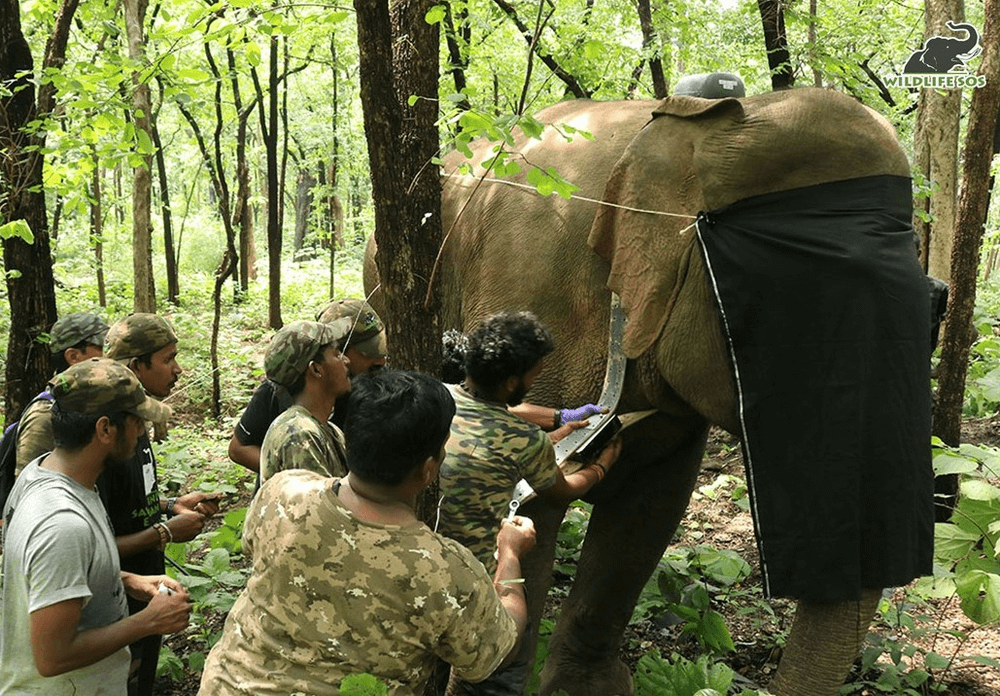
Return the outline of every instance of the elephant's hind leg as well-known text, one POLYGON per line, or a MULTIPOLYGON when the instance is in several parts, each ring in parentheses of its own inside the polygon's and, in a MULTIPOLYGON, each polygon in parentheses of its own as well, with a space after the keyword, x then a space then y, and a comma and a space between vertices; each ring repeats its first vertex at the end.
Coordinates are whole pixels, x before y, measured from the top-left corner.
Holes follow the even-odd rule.
POLYGON ((836 696, 845 679, 867 633, 881 594, 881 589, 865 589, 860 601, 826 602, 799 601, 790 635, 777 671, 769 686, 770 692, 777 696, 836 696))
POLYGON ((698 474, 708 430, 700 418, 681 423, 660 415, 646 419, 627 440, 623 429, 623 455, 605 482, 610 487, 598 493, 570 594, 562 607, 541 679, 540 696, 563 690, 573 696, 630 696, 633 692, 631 673, 618 657, 623 635, 641 590, 662 556, 684 514, 698 474))

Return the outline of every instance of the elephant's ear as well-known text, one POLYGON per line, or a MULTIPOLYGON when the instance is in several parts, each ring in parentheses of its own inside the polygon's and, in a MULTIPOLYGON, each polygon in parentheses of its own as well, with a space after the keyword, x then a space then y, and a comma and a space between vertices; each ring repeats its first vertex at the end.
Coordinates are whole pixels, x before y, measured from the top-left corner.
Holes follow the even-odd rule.
POLYGON ((739 100, 735 98, 709 99, 686 96, 674 96, 664 99, 652 113, 654 118, 666 115, 684 118, 695 118, 705 116, 714 117, 724 115, 740 118, 743 114, 743 108, 739 100))
POLYGON ((705 127, 705 120, 738 122, 744 119, 743 107, 737 99, 713 100, 681 96, 665 99, 653 113, 654 119, 641 130, 628 146, 609 177, 603 198, 605 203, 597 213, 587 242, 596 253, 611 264, 607 287, 619 295, 627 317, 623 348, 627 357, 636 358, 648 350, 667 325, 692 264, 702 264, 693 227, 696 214, 704 208, 702 184, 696 173, 695 159, 706 133, 719 132, 705 127))

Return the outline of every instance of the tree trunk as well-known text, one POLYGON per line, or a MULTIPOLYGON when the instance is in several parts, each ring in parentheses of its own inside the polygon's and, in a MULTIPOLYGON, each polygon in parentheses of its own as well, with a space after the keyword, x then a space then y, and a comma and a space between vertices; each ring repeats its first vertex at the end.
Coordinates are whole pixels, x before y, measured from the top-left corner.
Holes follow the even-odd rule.
POLYGON ((294 251, 293 258, 300 259, 308 228, 313 205, 313 196, 312 192, 317 182, 310 172, 302 169, 297 178, 295 212, 295 222, 293 247, 294 251))
POLYGON ((662 66, 660 41, 653 25, 651 9, 649 0, 638 0, 637 7, 643 39, 643 48, 648 60, 654 91, 654 98, 661 99, 668 97, 667 86, 662 66))
MULTIPOLYGON (((18 418, 25 404, 43 388, 51 372, 50 353, 36 343, 36 337, 57 319, 47 218, 42 184, 44 136, 30 136, 22 130, 29 122, 50 116, 54 105, 54 87, 51 83, 40 86, 36 95, 33 79, 34 67, 30 49, 21 29, 19 3, 15 0, 0 0, 0 81, 7 89, 0 94, 0 220, 7 222, 23 220, 34 234, 32 244, 18 238, 3 240, 3 254, 11 322, 5 369, 5 401, 7 421, 18 418)), ((52 35, 47 43, 43 68, 57 70, 63 67, 70 26, 78 4, 77 0, 65 0, 56 14, 52 35)))
POLYGON ((808 35, 810 62, 812 67, 813 79, 813 87, 822 88, 822 72, 817 68, 816 57, 816 48, 817 44, 816 27, 818 4, 818 0, 809 0, 809 14, 808 35))
POLYGON ((266 166, 266 198, 268 257, 268 283, 269 287, 268 302, 269 316, 268 323, 271 328, 276 330, 282 327, 280 291, 282 238, 280 226, 279 206, 279 172, 277 146, 278 142, 277 130, 278 124, 278 42, 276 36, 271 36, 269 50, 269 89, 266 116, 264 108, 264 94, 256 70, 252 68, 250 72, 257 94, 257 106, 265 152, 266 166))
POLYGON ((95 272, 98 288, 99 303, 102 308, 107 308, 106 285, 103 264, 103 218, 101 184, 101 168, 95 147, 92 151, 94 167, 92 178, 92 200, 90 205, 91 211, 91 235, 95 256, 95 272))
POLYGON ((771 76, 772 90, 790 89, 794 82, 794 77, 787 44, 787 39, 783 14, 783 0, 758 0, 758 6, 762 21, 765 46, 771 76))
POLYGON ((177 263, 177 256, 174 249, 172 222, 172 216, 166 167, 164 154, 158 128, 154 122, 152 126, 153 143, 156 148, 155 156, 158 176, 164 243, 164 251, 167 280, 167 301, 175 306, 179 306, 179 281, 177 263))
MULTIPOLYGON (((133 260, 134 282, 134 311, 156 313, 155 289, 152 262, 151 215, 151 179, 152 157, 147 154, 141 154, 142 164, 133 168, 133 260)), ((151 132, 151 103, 149 85, 140 80, 139 71, 132 73, 133 94, 132 99, 132 118, 138 143, 152 143, 151 132)), ((143 26, 148 0, 125 0, 124 5, 130 59, 140 65, 144 64, 144 33, 143 26)))
MULTIPOLYGON (((441 359, 440 291, 427 285, 442 237, 440 213, 441 190, 437 167, 430 162, 438 150, 437 114, 439 30, 422 19, 437 0, 395 0, 390 11, 388 0, 355 0, 360 57, 361 95, 370 166, 375 215, 375 235, 379 250, 376 259, 382 284, 387 330, 393 341, 393 362, 400 367, 437 375, 441 359), (407 102, 410 95, 422 96, 410 107, 407 102)), ((432 520, 439 491, 436 480, 424 493, 418 505, 417 516, 426 521, 432 520)))
MULTIPOLYGON (((914 138, 914 167, 933 186, 929 197, 920 198, 915 204, 925 215, 914 214, 914 228, 921 241, 922 261, 928 274, 941 279, 949 278, 956 218, 958 175, 958 145, 961 98, 961 89, 947 90, 922 89, 919 96, 917 117, 914 138)), ((925 0, 925 38, 938 35, 950 36, 951 32, 946 25, 947 21, 964 22, 964 0, 925 0)))
MULTIPOLYGON (((989 208, 989 183, 994 141, 1000 109, 1000 0, 985 0, 982 39, 983 52, 978 74, 986 76, 986 85, 973 91, 970 105, 964 154, 962 183, 951 263, 950 287, 938 375, 938 398, 934 416, 933 433, 949 445, 956 446, 960 443, 961 420, 969 353, 973 334, 971 326, 976 294, 976 283, 982 235, 989 208)), ((956 480, 945 493, 957 492, 956 480)))

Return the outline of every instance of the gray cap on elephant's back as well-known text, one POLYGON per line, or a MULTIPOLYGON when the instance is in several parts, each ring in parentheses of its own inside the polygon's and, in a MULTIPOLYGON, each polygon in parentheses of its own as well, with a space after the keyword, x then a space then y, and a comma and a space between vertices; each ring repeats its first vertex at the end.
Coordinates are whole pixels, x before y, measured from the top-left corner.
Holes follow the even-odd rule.
POLYGON ((732 97, 738 98, 746 96, 744 84, 740 77, 732 73, 722 72, 689 75, 682 78, 676 84, 673 94, 678 95, 698 97, 710 99, 718 99, 732 97))

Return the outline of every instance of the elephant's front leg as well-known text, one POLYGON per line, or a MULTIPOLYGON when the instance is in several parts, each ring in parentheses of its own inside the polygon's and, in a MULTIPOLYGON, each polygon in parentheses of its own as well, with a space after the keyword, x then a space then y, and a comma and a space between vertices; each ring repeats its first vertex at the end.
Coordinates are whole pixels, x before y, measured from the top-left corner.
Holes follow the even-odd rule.
POLYGON ((642 588, 666 549, 684 513, 697 478, 708 431, 702 422, 688 422, 681 440, 678 424, 659 414, 634 427, 640 430, 626 439, 622 457, 605 482, 613 492, 612 498, 597 497, 570 595, 563 605, 542 675, 540 695, 551 694, 561 689, 573 696, 612 696, 633 694, 631 673, 618 657, 624 631, 642 588), (662 436, 673 431, 675 447, 662 436))

